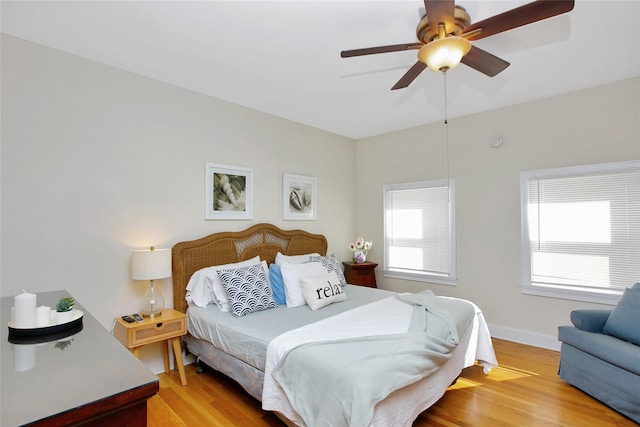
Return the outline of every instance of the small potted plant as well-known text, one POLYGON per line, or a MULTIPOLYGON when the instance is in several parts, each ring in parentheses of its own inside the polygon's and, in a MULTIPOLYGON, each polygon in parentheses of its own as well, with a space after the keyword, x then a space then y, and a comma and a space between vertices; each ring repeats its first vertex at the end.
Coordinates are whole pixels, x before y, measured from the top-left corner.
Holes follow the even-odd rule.
POLYGON ((56 305, 56 323, 59 324, 68 322, 73 319, 73 312, 75 303, 73 297, 62 297, 56 305))

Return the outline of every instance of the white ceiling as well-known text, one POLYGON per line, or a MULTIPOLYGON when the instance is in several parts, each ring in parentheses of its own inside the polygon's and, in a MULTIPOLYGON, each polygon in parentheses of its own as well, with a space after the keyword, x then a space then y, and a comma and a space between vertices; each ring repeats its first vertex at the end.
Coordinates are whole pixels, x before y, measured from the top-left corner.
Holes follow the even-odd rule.
MULTIPOLYGON (((415 41, 415 28, 425 8, 422 1, 135 1, 3 1, 1 5, 1 26, 2 32, 281 117, 356 139, 443 120, 444 92, 442 75, 426 70, 406 89, 390 91, 391 86, 416 62, 416 51, 390 53, 343 59, 338 54, 343 50, 415 41)), ((640 0, 576 0, 575 9, 566 14, 474 42, 477 46, 511 62, 511 66, 493 79, 462 65, 447 74, 448 117, 452 118, 582 89, 640 75, 640 0)), ((458 0, 458 4, 466 8, 475 22, 529 2, 458 0)))

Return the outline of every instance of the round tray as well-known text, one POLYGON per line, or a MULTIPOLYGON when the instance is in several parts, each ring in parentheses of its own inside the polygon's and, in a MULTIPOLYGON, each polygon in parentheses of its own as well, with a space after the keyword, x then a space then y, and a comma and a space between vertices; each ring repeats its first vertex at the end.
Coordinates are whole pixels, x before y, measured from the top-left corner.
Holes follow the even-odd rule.
POLYGON ((74 310, 74 314, 72 320, 64 323, 38 328, 14 328, 12 322, 8 323, 9 333, 9 338, 18 337, 34 337, 47 336, 53 334, 57 334, 69 330, 75 330, 77 327, 82 325, 83 312, 79 310, 74 310))
POLYGON ((83 326, 82 321, 75 326, 55 332, 44 335, 20 336, 10 335, 8 338, 8 342, 15 344, 38 344, 61 340, 72 336, 76 334, 82 330, 83 326))

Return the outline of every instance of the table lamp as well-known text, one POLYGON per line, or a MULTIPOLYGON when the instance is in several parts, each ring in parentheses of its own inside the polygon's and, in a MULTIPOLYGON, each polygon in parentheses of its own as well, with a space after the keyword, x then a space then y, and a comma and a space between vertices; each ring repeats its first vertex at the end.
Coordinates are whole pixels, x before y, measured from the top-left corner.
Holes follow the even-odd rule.
POLYGON ((134 280, 149 280, 150 284, 145 296, 145 303, 141 311, 142 316, 152 318, 160 316, 161 312, 164 307, 164 300, 162 296, 155 287, 154 280, 170 277, 172 273, 171 258, 171 253, 170 249, 155 249, 152 245, 149 249, 139 250, 134 250, 132 254, 131 263, 131 278, 134 280))

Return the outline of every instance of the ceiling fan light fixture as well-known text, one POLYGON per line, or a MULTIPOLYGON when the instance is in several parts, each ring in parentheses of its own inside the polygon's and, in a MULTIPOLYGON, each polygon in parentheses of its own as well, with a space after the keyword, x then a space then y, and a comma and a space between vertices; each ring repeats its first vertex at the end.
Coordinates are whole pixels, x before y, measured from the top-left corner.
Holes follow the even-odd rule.
POLYGON ((459 64, 461 60, 469 51, 471 47, 471 43, 465 38, 453 36, 443 38, 439 38, 434 40, 420 48, 418 55, 418 59, 427 65, 430 70, 437 72, 445 72, 454 68, 459 64))

